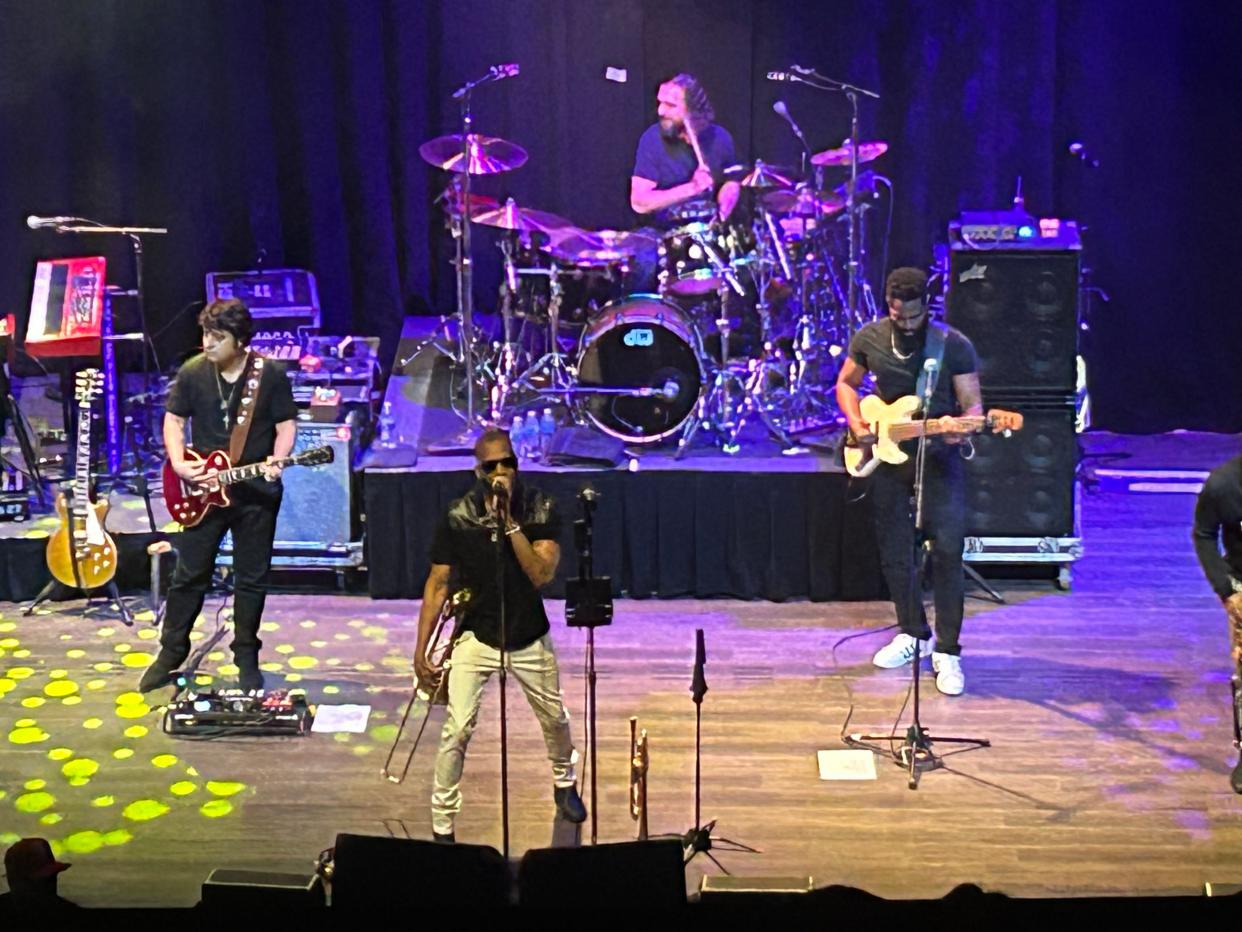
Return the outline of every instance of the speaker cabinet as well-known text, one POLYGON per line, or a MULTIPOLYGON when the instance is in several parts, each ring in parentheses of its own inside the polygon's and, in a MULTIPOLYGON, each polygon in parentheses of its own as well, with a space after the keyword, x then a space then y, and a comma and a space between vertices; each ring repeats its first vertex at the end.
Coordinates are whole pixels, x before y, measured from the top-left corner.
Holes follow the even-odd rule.
POLYGON ((337 834, 334 848, 331 887, 333 909, 388 910, 409 917, 425 914, 428 909, 463 909, 469 912, 500 908, 509 905, 511 884, 509 869, 500 853, 491 847, 465 844, 441 845, 428 841, 365 835, 337 834))
POLYGON ((686 902, 683 851, 680 839, 618 843, 575 848, 530 849, 521 861, 518 878, 520 904, 524 906, 566 909, 583 908, 595 910, 611 908, 635 909, 682 907, 686 902))
POLYGON ((979 356, 980 381, 984 391, 1074 393, 1077 375, 1078 297, 1080 254, 1076 251, 1044 252, 986 250, 955 250, 951 253, 949 286, 946 302, 946 321, 970 338, 979 356))
POLYGON ((983 537, 1070 537, 1074 528, 1074 478, 1079 455, 1073 407, 1061 402, 1042 406, 1032 401, 993 399, 985 396, 985 408, 1015 409, 1024 416, 1024 428, 1008 437, 997 434, 974 435, 975 456, 967 462, 967 535, 983 537))
POLYGON ((283 473, 284 494, 276 525, 275 549, 304 548, 308 546, 339 547, 358 539, 358 520, 351 465, 356 447, 354 426, 350 423, 334 424, 298 422, 294 453, 318 446, 330 446, 334 452, 334 462, 312 467, 291 467, 283 473))

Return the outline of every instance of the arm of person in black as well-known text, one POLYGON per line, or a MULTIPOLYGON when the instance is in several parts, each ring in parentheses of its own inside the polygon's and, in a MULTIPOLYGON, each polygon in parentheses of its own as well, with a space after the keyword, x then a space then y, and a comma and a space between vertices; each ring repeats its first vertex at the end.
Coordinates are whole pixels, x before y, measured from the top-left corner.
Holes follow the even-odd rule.
POLYGON ((206 479, 206 467, 200 462, 186 461, 185 453, 186 449, 185 436, 187 424, 195 409, 192 380, 188 376, 188 371, 184 366, 174 380, 168 396, 162 431, 167 456, 174 473, 188 482, 198 483, 206 479))
MULTIPOLYGON (((983 413, 981 390, 977 368, 977 357, 972 344, 964 337, 953 332, 946 343, 945 367, 952 377, 952 385, 960 414, 967 417, 982 417, 983 413)), ((945 435, 945 441, 952 443, 961 442, 965 439, 964 435, 950 433, 945 435)))
POLYGON ((848 426, 858 444, 874 444, 876 437, 861 417, 859 389, 869 369, 867 358, 865 338, 861 329, 852 337, 846 358, 839 372, 835 389, 838 406, 847 419, 848 426))
POLYGON ((1229 619, 1233 662, 1242 665, 1242 591, 1235 591, 1235 582, 1229 566, 1220 549, 1220 534, 1223 524, 1219 501, 1220 490, 1211 476, 1197 498, 1192 535, 1196 555, 1207 579, 1213 590, 1222 600, 1229 619))
POLYGON ((560 557, 559 539, 561 528, 561 518, 555 504, 550 504, 546 520, 536 523, 519 524, 510 517, 507 522, 506 532, 522 570, 536 588, 542 588, 552 581, 555 576, 560 557))

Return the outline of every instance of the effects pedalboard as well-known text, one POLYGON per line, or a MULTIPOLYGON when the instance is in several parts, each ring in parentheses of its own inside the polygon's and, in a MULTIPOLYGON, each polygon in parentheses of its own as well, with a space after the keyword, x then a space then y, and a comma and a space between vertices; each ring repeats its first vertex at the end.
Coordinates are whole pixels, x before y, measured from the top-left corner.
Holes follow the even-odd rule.
POLYGON ((287 690, 257 690, 223 689, 201 691, 191 690, 175 699, 167 708, 164 721, 164 732, 174 735, 218 735, 223 733, 251 735, 301 735, 310 732, 313 716, 303 693, 291 693, 287 690))

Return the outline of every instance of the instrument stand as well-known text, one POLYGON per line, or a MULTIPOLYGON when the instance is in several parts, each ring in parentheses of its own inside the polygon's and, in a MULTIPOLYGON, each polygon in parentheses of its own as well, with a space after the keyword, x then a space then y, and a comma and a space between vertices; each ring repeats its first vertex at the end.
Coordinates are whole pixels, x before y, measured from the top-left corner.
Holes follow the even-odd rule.
MULTIPOLYGON (((11 382, 5 365, 0 361, 0 417, 5 417, 11 422, 25 468, 25 473, 33 487, 41 510, 48 509, 48 503, 39 466, 39 458, 30 437, 23 414, 17 401, 12 392, 11 382)), ((0 420, 0 435, 3 435, 3 422, 0 420)))
POLYGON ((695 761, 694 826, 680 836, 660 836, 665 837, 680 837, 683 843, 684 863, 689 864, 697 854, 703 854, 725 874, 730 873, 711 852, 713 848, 717 850, 741 853, 763 853, 759 850, 732 839, 712 836, 718 820, 712 820, 704 824, 701 820, 701 723, 703 697, 708 690, 704 672, 706 657, 703 629, 696 629, 696 657, 691 692, 696 707, 695 718, 695 761))
POLYGON ((567 581, 565 615, 567 626, 587 628, 586 663, 588 692, 585 714, 587 755, 590 774, 590 844, 596 845, 598 833, 597 776, 597 722, 595 649, 594 634, 597 627, 612 624, 613 606, 610 577, 594 577, 592 548, 593 514, 599 495, 588 486, 578 494, 584 516, 575 523, 575 539, 578 556, 578 577, 567 581))
POLYGON ((572 393, 576 385, 576 373, 573 366, 561 350, 559 342, 559 314, 562 301, 562 287, 559 281, 559 273, 554 263, 546 273, 549 279, 548 325, 548 347, 543 356, 530 366, 514 383, 513 389, 524 388, 542 395, 558 396, 567 407, 571 406, 572 393), (537 375, 546 371, 547 387, 541 388, 534 384, 537 375))
MULTIPOLYGON (((510 826, 509 803, 507 706, 507 666, 508 662, 507 639, 507 616, 504 583, 504 562, 507 537, 504 524, 497 513, 494 531, 496 570, 496 584, 499 601, 499 694, 500 718, 502 851, 502 855, 507 864, 510 854, 510 826)), ((510 502, 506 502, 506 509, 510 508, 510 502)))
MULTIPOLYGON (((916 639, 915 654, 912 663, 912 721, 897 752, 896 762, 907 769, 909 790, 917 790, 922 772, 940 768, 944 762, 932 751, 933 743, 965 745, 973 749, 990 747, 990 739, 934 736, 926 730, 921 721, 920 682, 922 639, 916 639)), ((915 465, 915 503, 913 569, 910 582, 910 604, 923 611, 924 554, 930 543, 924 535, 924 500, 927 434, 924 430, 920 434, 915 465)), ((892 744, 899 740, 894 733, 886 734, 850 734, 845 742, 879 753, 879 749, 869 742, 886 741, 892 744)), ((922 402, 924 417, 929 413, 935 379, 927 377, 922 402)))
POLYGON ((1232 700, 1234 748, 1239 750, 1239 760, 1231 772, 1231 785, 1235 793, 1242 794, 1242 664, 1239 664, 1230 681, 1232 700))
MULTIPOLYGON (((120 594, 114 578, 108 582, 104 587, 109 598, 115 605, 121 622, 128 627, 133 627, 134 621, 132 614, 120 594)), ((32 602, 23 611, 23 616, 30 616, 38 606, 48 600, 61 584, 57 579, 51 579, 43 588, 32 602)), ((88 609, 92 598, 91 591, 80 587, 67 587, 80 592, 87 602, 88 609)))
POLYGON ((988 600, 998 604, 1007 604, 1003 596, 993 587, 972 567, 968 564, 964 562, 963 567, 964 574, 981 589, 984 591, 988 600))

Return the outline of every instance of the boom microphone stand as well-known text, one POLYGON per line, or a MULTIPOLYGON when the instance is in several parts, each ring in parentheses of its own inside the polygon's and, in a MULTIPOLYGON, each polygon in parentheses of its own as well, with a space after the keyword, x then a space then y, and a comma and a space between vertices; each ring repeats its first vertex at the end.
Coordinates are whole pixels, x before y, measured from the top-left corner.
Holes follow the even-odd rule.
MULTIPOLYGON (((944 763, 932 752, 933 737, 922 725, 920 699, 921 639, 916 639, 915 654, 912 663, 912 722, 898 751, 897 762, 908 770, 908 788, 917 791, 921 772, 940 768, 944 763)), ((924 530, 924 502, 927 432, 922 430, 919 437, 915 466, 914 564, 910 579, 909 605, 922 613, 922 593, 925 562, 924 558, 928 543, 924 530)), ((935 387, 938 365, 936 359, 927 359, 924 365, 926 376, 922 402, 924 417, 929 416, 932 396, 935 387)), ((867 742, 883 741, 897 742, 895 734, 850 734, 846 742, 875 751, 867 742)), ((943 744, 962 744, 977 748, 990 747, 990 740, 970 737, 936 737, 933 741, 943 744)))
POLYGON ((507 648, 507 625, 504 580, 504 561, 507 535, 506 528, 511 502, 509 490, 499 481, 490 486, 495 500, 496 522, 493 539, 495 544, 496 582, 499 604, 499 658, 500 662, 499 679, 501 766, 502 848, 502 853, 507 863, 509 857, 510 845, 507 709, 506 698, 508 653, 507 648))

